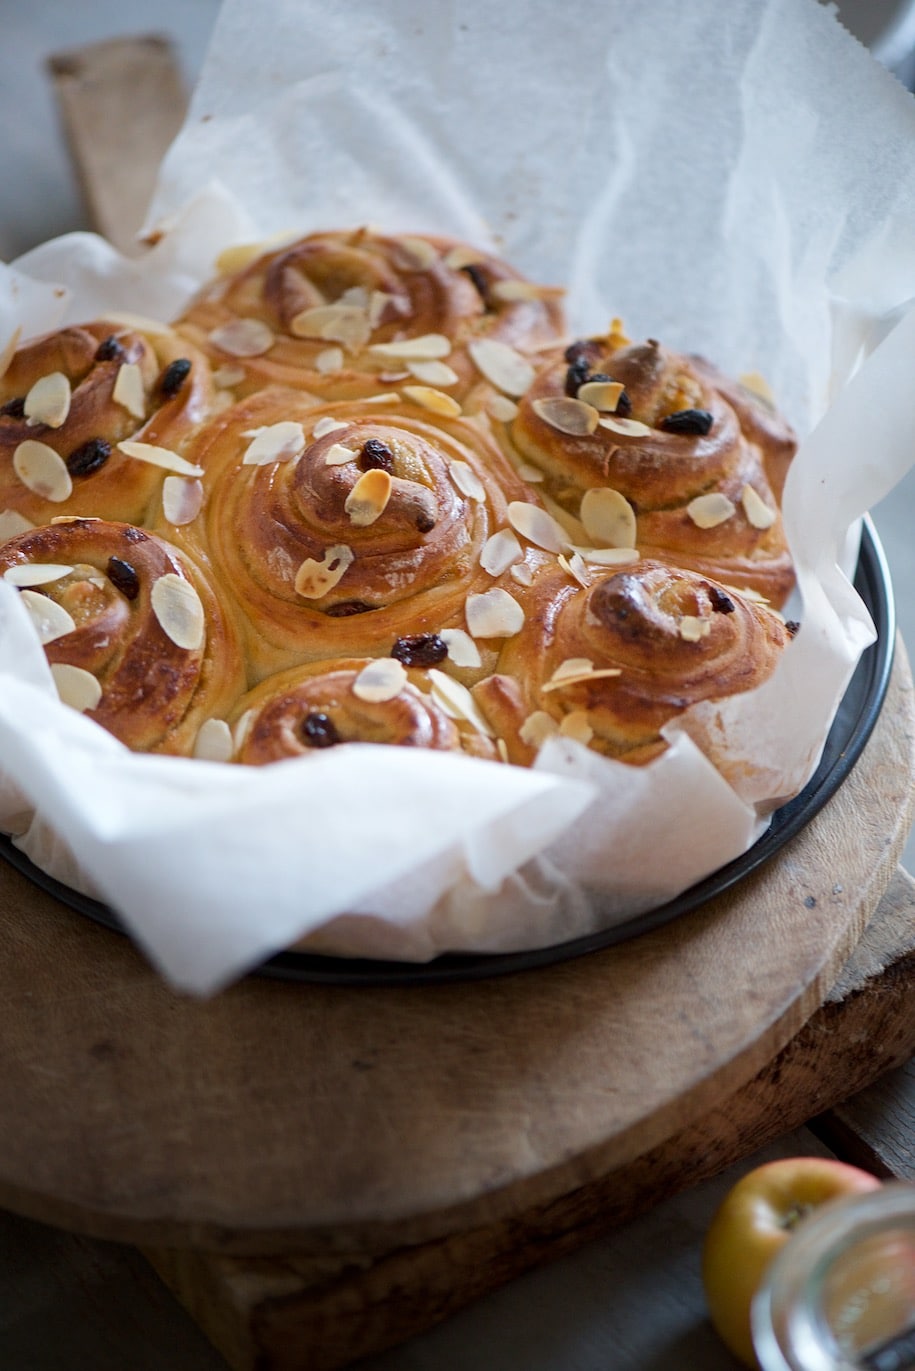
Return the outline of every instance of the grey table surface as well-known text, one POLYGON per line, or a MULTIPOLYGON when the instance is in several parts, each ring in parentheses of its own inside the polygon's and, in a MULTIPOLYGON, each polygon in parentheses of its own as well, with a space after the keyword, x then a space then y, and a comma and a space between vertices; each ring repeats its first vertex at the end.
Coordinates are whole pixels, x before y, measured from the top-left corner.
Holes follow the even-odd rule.
MULTIPOLYGON (((363 1365, 370 1371, 451 1371, 483 1365, 495 1371, 635 1371, 732 1370, 737 1365, 718 1342, 705 1317, 699 1271, 700 1240, 716 1203, 735 1176, 765 1157, 823 1150, 810 1133, 800 1132, 717 1178, 657 1207, 649 1215, 555 1263, 520 1278, 429 1333, 363 1365)), ((225 1364, 136 1251, 43 1227, 19 1216, 0 1213, 0 1366, 15 1371, 216 1371, 225 1364)), ((217 0, 159 0, 153 12, 132 0, 1 0, 0 95, 4 132, 0 142, 0 185, 8 188, 0 201, 0 257, 8 260, 49 237, 86 225, 86 214, 61 134, 45 62, 49 54, 121 34, 164 33, 174 41, 189 85, 198 71, 218 8, 217 0)), ((915 524, 915 476, 910 476, 874 514, 895 582, 901 629, 908 642, 915 642, 915 552, 910 531, 915 524)), ((905 861, 912 868, 915 846, 911 841, 905 861)))

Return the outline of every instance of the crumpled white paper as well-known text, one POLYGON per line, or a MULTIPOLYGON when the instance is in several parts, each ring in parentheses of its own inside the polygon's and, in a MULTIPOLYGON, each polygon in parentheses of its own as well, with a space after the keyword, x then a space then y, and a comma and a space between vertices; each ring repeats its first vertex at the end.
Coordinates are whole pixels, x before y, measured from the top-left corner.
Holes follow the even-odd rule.
POLYGON ((327 951, 424 959, 448 949, 507 950, 560 942, 663 902, 747 848, 764 830, 767 811, 808 779, 860 651, 873 638, 869 615, 836 565, 850 524, 906 472, 915 454, 915 406, 907 376, 915 350, 915 190, 909 172, 915 129, 914 102, 814 0, 609 2, 566 17, 544 2, 528 6, 520 26, 506 8, 465 0, 441 13, 413 0, 355 0, 344 8, 292 0, 226 1, 185 128, 166 159, 148 225, 165 232, 155 248, 128 263, 92 235, 72 235, 33 251, 0 280, 0 342, 21 322, 27 335, 112 308, 165 317, 176 314, 228 242, 365 222, 390 230, 437 231, 495 247, 534 278, 567 284, 573 331, 599 331, 621 314, 630 333, 707 355, 732 373, 761 371, 806 439, 790 476, 784 512, 801 584, 803 630, 761 691, 693 711, 670 730, 672 748, 648 769, 610 763, 565 740, 551 740, 530 772, 445 754, 355 745, 260 770, 132 755, 80 715, 60 706, 14 590, 0 584, 0 822, 21 832, 20 844, 49 870, 107 900, 173 985, 207 994, 293 940, 327 951))

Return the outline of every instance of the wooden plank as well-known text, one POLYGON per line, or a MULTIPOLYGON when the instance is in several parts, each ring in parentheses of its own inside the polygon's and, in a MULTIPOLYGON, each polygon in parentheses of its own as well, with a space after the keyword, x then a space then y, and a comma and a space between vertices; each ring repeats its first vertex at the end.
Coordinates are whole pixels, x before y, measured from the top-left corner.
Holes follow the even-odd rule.
POLYGON ((77 171, 92 224, 116 247, 130 256, 141 251, 136 238, 149 203, 162 157, 182 125, 188 99, 171 42, 159 35, 113 39, 51 56, 48 62, 72 159, 77 171))

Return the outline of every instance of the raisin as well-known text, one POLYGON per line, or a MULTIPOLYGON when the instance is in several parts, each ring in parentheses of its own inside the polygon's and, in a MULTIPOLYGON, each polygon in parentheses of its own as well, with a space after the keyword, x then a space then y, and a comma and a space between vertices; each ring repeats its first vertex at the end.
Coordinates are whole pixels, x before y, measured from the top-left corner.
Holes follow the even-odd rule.
POLYGON ((174 397, 182 387, 191 370, 191 361, 185 358, 174 359, 164 370, 160 380, 160 391, 164 398, 169 399, 174 397))
POLYGON ((712 427, 713 417, 710 412, 700 409, 686 409, 666 415, 659 422, 658 427, 663 431, 676 434, 705 436, 712 427))
POLYGON ((436 520, 432 516, 425 513, 420 513, 416 520, 416 530, 422 534, 425 534, 431 531, 435 526, 436 520))
POLYGON ((394 455, 388 446, 378 438, 368 438, 364 444, 360 452, 357 464, 362 471, 367 471, 373 469, 381 469, 389 474, 393 474, 394 468, 394 455))
POLYGON ((324 611, 327 617, 338 618, 343 618, 371 611, 375 607, 367 603, 356 600, 349 600, 332 605, 324 611))
POLYGON ((303 742, 309 747, 316 748, 324 748, 336 745, 342 741, 336 728, 331 719, 325 713, 316 711, 308 714, 301 723, 301 734, 303 742))
POLYGON ((107 461, 111 454, 111 445, 105 439, 97 437, 90 439, 74 450, 66 459, 66 467, 71 476, 84 476, 89 475, 100 469, 107 461))
POLYGON ((579 387, 589 379, 589 369, 587 360, 578 360, 569 365, 565 380, 565 394, 572 398, 576 398, 579 387))
POLYGON ((93 359, 98 362, 111 361, 125 361, 127 355, 126 351, 115 335, 110 335, 99 345, 93 359))
POLYGON ((16 419, 23 419, 25 416, 25 397, 15 397, 0 406, 0 416, 10 417, 16 419))
POLYGON ((489 292, 489 285, 485 275, 480 266, 470 263, 460 268, 469 278, 477 291, 486 310, 491 310, 492 304, 489 292))
POLYGON ((791 638, 794 638, 800 629, 801 625, 798 621, 790 620, 785 622, 785 628, 791 638))
POLYGON ((617 417, 624 418, 630 417, 632 413, 632 403, 628 393, 624 390, 618 398, 615 413, 617 417))
POLYGON ((107 574, 110 581, 130 602, 138 597, 140 587, 139 578, 135 569, 131 564, 115 556, 111 556, 108 561, 107 568, 107 574))
POLYGON ((717 612, 729 614, 735 611, 735 605, 733 600, 716 586, 710 585, 708 588, 713 610, 717 612))
POLYGON ((395 641, 390 655, 406 667, 432 667, 443 661, 448 655, 447 643, 434 632, 401 637, 395 641))
POLYGON ((564 352, 564 358, 571 365, 582 363, 586 365, 590 365, 591 344, 586 340, 577 340, 569 345, 564 352))

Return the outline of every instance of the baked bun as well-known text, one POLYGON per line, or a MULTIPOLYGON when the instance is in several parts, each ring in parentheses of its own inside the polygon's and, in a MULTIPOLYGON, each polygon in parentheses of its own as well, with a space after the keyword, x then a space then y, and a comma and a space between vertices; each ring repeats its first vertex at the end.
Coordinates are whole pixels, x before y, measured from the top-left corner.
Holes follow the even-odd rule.
POLYGON ((748 396, 741 403, 737 386, 723 387, 709 365, 671 352, 655 340, 631 346, 613 331, 605 338, 575 342, 541 371, 521 401, 509 434, 523 458, 545 473, 544 490, 569 517, 590 527, 598 491, 613 491, 630 507, 633 526, 632 543, 644 556, 663 559, 758 594, 777 607, 783 605, 795 583, 776 493, 767 474, 771 469, 780 493, 793 442, 786 427, 765 419, 763 408, 748 396))
POLYGON ((506 744, 511 761, 530 764, 542 740, 557 733, 574 738, 609 757, 641 765, 665 749, 661 728, 693 704, 751 690, 770 677, 793 631, 775 612, 698 573, 644 559, 614 573, 598 575, 586 589, 555 569, 543 568, 528 592, 525 625, 502 649, 496 674, 474 688, 475 699, 506 744))
MULTIPOLYGON (((384 388, 390 376, 442 390, 460 400, 481 377, 467 349, 484 338, 525 354, 559 341, 564 330, 559 292, 534 285, 498 259, 452 240, 430 237, 384 236, 363 228, 352 232, 316 233, 244 263, 206 288, 177 324, 180 330, 210 356, 214 366, 238 373, 234 382, 241 395, 266 384, 293 386, 327 399, 366 398, 384 388)), ((228 253, 225 260, 231 269, 238 254, 228 253)))
POLYGON ((187 755, 195 751, 199 729, 212 718, 221 719, 245 686, 245 675, 231 608, 224 604, 199 566, 158 537, 127 523, 71 518, 14 537, 0 546, 0 575, 19 587, 38 629, 62 699, 75 705, 133 750, 187 755))
POLYGON ((430 669, 405 668, 398 657, 333 660, 295 668, 267 678, 239 701, 230 718, 235 739, 235 760, 245 764, 260 765, 351 742, 358 742, 461 751, 491 759, 499 757, 488 727, 474 707, 470 694, 432 665, 445 659, 444 643, 427 634, 423 640, 412 639, 413 659, 426 653, 430 669))
POLYGON ((18 349, 0 382, 0 508, 37 525, 62 514, 143 522, 168 473, 154 461, 156 448, 175 453, 177 468, 190 434, 212 409, 213 391, 208 363, 194 348, 169 329, 131 327, 103 320, 48 333, 18 349), (141 445, 136 450, 124 451, 122 443, 141 445))
POLYGON ((467 597, 493 588, 493 578, 480 563, 489 535, 507 524, 507 503, 526 498, 526 489, 489 437, 468 420, 438 416, 393 394, 385 404, 355 401, 317 408, 299 392, 270 386, 229 408, 202 429, 190 453, 204 473, 204 502, 198 517, 168 534, 211 565, 214 577, 232 597, 243 619, 250 678, 254 681, 297 663, 344 656, 385 655, 399 637, 463 627, 467 597))

